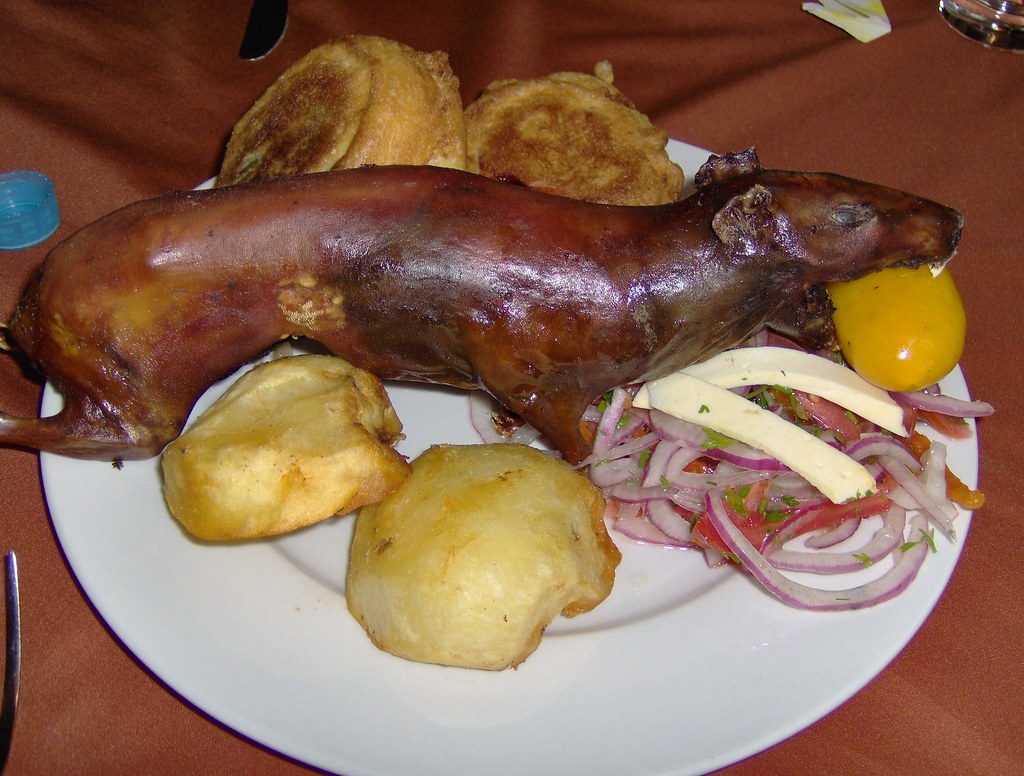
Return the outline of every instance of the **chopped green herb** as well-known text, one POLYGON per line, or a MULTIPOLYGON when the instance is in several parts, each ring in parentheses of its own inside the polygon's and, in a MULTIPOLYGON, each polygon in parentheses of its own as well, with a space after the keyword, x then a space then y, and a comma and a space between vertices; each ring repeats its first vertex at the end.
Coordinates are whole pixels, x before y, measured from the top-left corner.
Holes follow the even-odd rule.
POLYGON ((870 556, 863 553, 854 553, 853 557, 862 563, 865 567, 873 565, 873 561, 870 556))
POLYGON ((770 402, 767 393, 767 386, 762 385, 747 394, 747 398, 761 407, 767 410, 770 406, 770 402))
POLYGON ((934 540, 934 529, 926 532, 922 528, 919 532, 922 538, 915 541, 909 541, 900 546, 900 551, 906 552, 923 542, 927 543, 934 554, 937 550, 934 540))
POLYGON ((702 449, 723 449, 728 447, 733 444, 734 440, 710 428, 704 427, 703 430, 707 439, 702 445, 702 449))
POLYGON ((710 412, 710 408, 706 404, 702 404, 699 409, 698 412, 700 414, 706 414, 710 412))
MULTIPOLYGON (((737 492, 728 487, 724 494, 724 499, 734 512, 740 515, 748 515, 744 502, 745 493, 742 493, 742 488, 737 492)), ((746 489, 749 491, 749 487, 746 489)))
POLYGON ((937 553, 937 548, 935 544, 934 537, 935 533, 933 528, 931 531, 926 532, 922 530, 921 532, 924 540, 929 544, 930 549, 932 553, 937 553))
POLYGON ((788 399, 789 408, 797 420, 807 421, 811 420, 798 400, 794 391, 784 386, 778 385, 773 385, 772 388, 780 393, 788 399))
POLYGON ((795 507, 799 504, 799 500, 795 497, 791 495, 787 494, 781 497, 782 502, 788 506, 795 507))

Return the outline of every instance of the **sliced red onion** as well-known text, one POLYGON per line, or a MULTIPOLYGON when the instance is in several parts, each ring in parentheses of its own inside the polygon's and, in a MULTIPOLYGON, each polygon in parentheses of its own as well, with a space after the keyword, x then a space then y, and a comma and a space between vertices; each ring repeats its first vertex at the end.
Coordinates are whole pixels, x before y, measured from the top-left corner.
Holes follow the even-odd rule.
MULTIPOLYGON (((698 459, 703 456, 703 451, 697 449, 684 447, 677 447, 666 465, 665 476, 670 480, 674 479, 684 472, 687 466, 698 459)), ((674 443, 663 442, 663 444, 672 444, 674 443)))
POLYGON ((727 473, 714 472, 707 474, 699 473, 683 472, 669 480, 669 484, 676 488, 698 490, 702 493, 714 488, 719 490, 729 486, 734 489, 770 478, 772 472, 743 470, 727 473))
POLYGON ((789 471, 789 467, 770 455, 753 447, 737 441, 725 448, 714 448, 704 451, 707 456, 713 459, 727 461, 735 465, 747 469, 768 472, 776 472, 789 471))
POLYGON ((661 438, 669 440, 683 446, 700 450, 707 441, 707 434, 700 426, 672 416, 657 410, 650 410, 650 420, 653 430, 658 433, 661 438))
POLYGON ((805 546, 814 549, 825 549, 833 547, 853 536, 859 527, 860 521, 855 519, 848 519, 833 527, 810 536, 805 541, 805 546))
POLYGON ((915 542, 909 549, 898 548, 893 555, 894 566, 881 577, 854 588, 836 591, 814 588, 789 579, 755 549, 729 517, 719 497, 709 494, 706 504, 708 517, 725 543, 746 569, 770 592, 785 603, 800 609, 818 611, 843 611, 869 607, 891 599, 903 591, 917 575, 930 546, 927 541, 920 541, 927 524, 923 516, 915 515, 911 522, 911 534, 915 542))
POLYGON ((622 388, 613 389, 608 406, 603 413, 597 427, 594 443, 595 452, 606 450, 615 444, 616 430, 621 419, 629 396, 628 392, 622 388))
MULTIPOLYGON (((943 504, 948 502, 946 479, 946 473, 947 447, 942 443, 934 440, 922 457, 922 471, 920 478, 922 485, 936 503, 943 504)), ((956 514, 955 510, 951 510, 954 519, 956 514)))
POLYGON ((517 428, 512 434, 506 435, 500 432, 494 422, 494 414, 499 408, 489 394, 482 390, 474 390, 469 392, 470 420, 474 429, 483 441, 490 444, 497 443, 514 443, 530 445, 540 437, 539 432, 528 424, 524 423, 517 428))
POLYGON ((647 503, 647 517, 654 526, 676 541, 684 543, 691 543, 691 527, 689 521, 682 517, 673 507, 670 501, 657 499, 647 503))
POLYGON ((871 432, 863 435, 847 447, 844 452, 853 459, 859 461, 872 457, 886 456, 891 459, 897 460, 911 471, 919 471, 921 466, 919 461, 905 444, 897 438, 878 432, 871 432))
POLYGON ((818 489, 813 486, 802 476, 794 472, 786 472, 774 475, 771 479, 771 484, 768 495, 771 501, 777 501, 784 497, 799 504, 821 503, 825 499, 818 489))
POLYGON ((935 499, 909 469, 901 462, 888 456, 879 456, 879 462, 882 466, 920 507, 929 516, 939 525, 948 536, 955 539, 955 531, 953 527, 953 521, 957 514, 956 509, 952 504, 944 499, 940 502, 935 499))
POLYGON ((627 442, 639 431, 648 432, 647 417, 631 410, 621 417, 610 443, 614 446, 627 442))
MULTIPOLYGON (((883 517, 883 523, 868 542, 855 552, 836 552, 802 551, 786 549, 776 542, 772 542, 765 556, 776 569, 827 574, 855 572, 881 561, 903 544, 906 524, 906 510, 893 504, 883 517)), ((846 520, 844 524, 852 524, 855 532, 860 520, 846 520)))
POLYGON ((642 482, 645 487, 664 483, 668 476, 668 466, 674 455, 680 448, 672 442, 661 440, 653 447, 642 482))
POLYGON ((605 449, 599 452, 594 452, 575 467, 579 469, 605 462, 619 459, 634 455, 654 446, 658 441, 658 437, 652 431, 640 437, 632 438, 620 444, 605 449))
POLYGON ((638 542, 672 548, 687 549, 697 549, 696 545, 691 542, 674 539, 663 532, 647 519, 625 516, 617 518, 612 521, 612 527, 630 539, 638 542))
POLYGON ((644 502, 661 499, 670 499, 673 494, 673 489, 662 485, 644 487, 638 480, 632 479, 605 488, 606 496, 625 502, 644 502))
POLYGON ((660 485, 654 486, 643 486, 636 478, 632 478, 602 487, 606 497, 628 503, 639 503, 662 499, 670 501, 689 511, 698 512, 703 509, 703 498, 707 488, 698 490, 660 485))
POLYGON ((598 487, 606 490, 625 482, 638 479, 640 471, 637 461, 631 458, 622 458, 613 460, 602 460, 591 465, 588 472, 591 480, 598 487))
MULTIPOLYGON (((771 537, 772 542, 782 546, 794 538, 808 532, 808 526, 814 524, 820 517, 820 509, 832 510, 835 504, 819 493, 816 500, 808 502, 790 510, 789 515, 778 530, 771 537)), ((861 521, 855 517, 851 517, 842 522, 852 522, 856 525, 861 521)))
POLYGON ((994 407, 986 402, 974 400, 963 400, 933 392, 923 390, 909 393, 892 393, 892 398, 902 405, 941 414, 966 418, 975 418, 988 416, 994 413, 994 407))
POLYGON ((729 561, 718 551, 709 547, 703 550, 707 566, 713 569, 724 565, 728 565, 729 561))
POLYGON ((887 495, 894 503, 907 509, 916 509, 920 507, 917 501, 910 496, 905 489, 898 485, 896 485, 888 491, 887 495))
POLYGON ((671 496, 671 501, 680 507, 690 512, 697 514, 703 510, 703 501, 707 489, 703 489, 675 488, 671 496))

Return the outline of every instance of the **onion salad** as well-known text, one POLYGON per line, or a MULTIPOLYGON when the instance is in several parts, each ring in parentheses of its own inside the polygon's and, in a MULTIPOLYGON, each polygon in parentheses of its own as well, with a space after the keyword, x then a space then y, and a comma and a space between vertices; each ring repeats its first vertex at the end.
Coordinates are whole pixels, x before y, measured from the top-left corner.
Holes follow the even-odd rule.
MULTIPOLYGON (((797 471, 753 444, 743 443, 707 427, 657 410, 632 405, 641 385, 616 388, 594 404, 581 421, 593 437, 592 453, 576 467, 604 492, 607 504, 606 518, 613 529, 634 542, 702 553, 709 567, 740 566, 784 603, 805 610, 834 611, 864 608, 892 599, 909 586, 929 553, 936 551, 936 531, 955 541, 957 506, 972 510, 982 506, 984 495, 964 485, 947 467, 944 437, 963 439, 975 433, 969 421, 993 413, 990 404, 942 395, 937 386, 912 393, 889 395, 902 409, 906 437, 889 431, 820 396, 778 385, 749 385, 731 389, 759 407, 798 426, 865 467, 876 487, 842 503, 834 503, 797 471), (864 583, 849 589, 831 590, 824 576, 863 573, 864 583), (820 579, 821 586, 795 581, 787 572, 820 579), (929 426, 931 439, 917 428, 929 426)), ((484 441, 534 443, 538 433, 501 412, 482 391, 471 393, 471 420, 484 441)), ((774 333, 762 332, 739 347, 799 347, 774 333)), ((815 354, 836 361, 837 354, 815 354)))

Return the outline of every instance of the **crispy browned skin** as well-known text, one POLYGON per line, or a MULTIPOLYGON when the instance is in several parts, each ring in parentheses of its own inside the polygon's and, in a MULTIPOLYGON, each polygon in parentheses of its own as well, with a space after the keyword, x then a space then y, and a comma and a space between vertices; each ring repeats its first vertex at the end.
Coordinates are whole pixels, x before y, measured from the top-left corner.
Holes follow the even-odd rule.
POLYGON ((354 364, 382 377, 484 387, 508 409, 535 425, 572 462, 588 452, 577 423, 587 405, 612 387, 666 374, 735 344, 773 319, 789 319, 809 289, 825 281, 853 278, 891 264, 945 261, 954 251, 963 219, 952 209, 904 193, 828 174, 761 171, 752 152, 712 159, 698 174, 698 192, 681 202, 655 207, 602 206, 560 198, 457 171, 431 167, 362 169, 296 177, 216 190, 174 193, 126 207, 84 228, 52 251, 31 281, 11 323, 12 336, 65 396, 65 410, 50 419, 20 419, 0 414, 0 442, 90 458, 137 458, 155 455, 178 434, 195 400, 208 386, 283 337, 311 337, 354 364))

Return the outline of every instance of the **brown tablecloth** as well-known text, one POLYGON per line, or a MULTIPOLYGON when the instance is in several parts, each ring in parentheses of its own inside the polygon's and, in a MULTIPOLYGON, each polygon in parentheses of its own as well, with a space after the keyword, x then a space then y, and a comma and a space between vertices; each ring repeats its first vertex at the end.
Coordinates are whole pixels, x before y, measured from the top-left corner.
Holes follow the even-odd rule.
MULTIPOLYGON (((909 646, 864 690, 806 730, 729 770, 733 773, 1024 773, 1022 615, 1017 468, 1024 431, 1018 411, 1023 365, 1016 327, 1024 298, 1018 267, 1024 252, 1024 57, 972 43, 946 27, 930 0, 886 0, 893 33, 866 45, 803 11, 798 0, 544 2, 345 2, 293 0, 287 34, 274 52, 259 62, 242 61, 236 56, 250 3, 107 1, 63 4, 19 1, 0 8, 0 170, 37 169, 53 177, 63 219, 56 236, 35 249, 0 254, 0 319, 7 319, 30 272, 57 240, 124 203, 195 184, 215 174, 227 134, 238 117, 287 66, 316 44, 350 31, 386 35, 423 50, 446 49, 467 101, 495 78, 590 69, 599 58, 612 61, 617 85, 673 137, 720 152, 755 145, 768 167, 831 170, 908 190, 961 208, 967 225, 953 270, 968 310, 969 332, 963 367, 974 393, 996 405, 998 413, 980 424, 981 485, 989 500, 975 517, 959 566, 935 610, 909 646)), ((176 696, 123 648, 83 597, 54 537, 40 485, 36 455, 0 449, 0 549, 15 548, 20 556, 25 650, 21 704, 10 763, 10 773, 299 773, 306 769, 235 735, 176 696)), ((15 415, 36 412, 41 389, 9 358, 0 359, 0 407, 15 415)))

